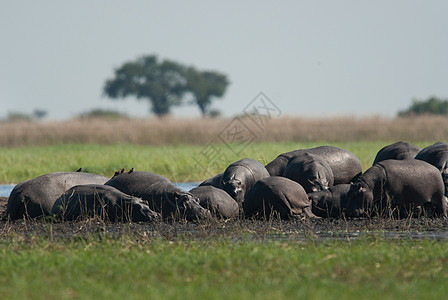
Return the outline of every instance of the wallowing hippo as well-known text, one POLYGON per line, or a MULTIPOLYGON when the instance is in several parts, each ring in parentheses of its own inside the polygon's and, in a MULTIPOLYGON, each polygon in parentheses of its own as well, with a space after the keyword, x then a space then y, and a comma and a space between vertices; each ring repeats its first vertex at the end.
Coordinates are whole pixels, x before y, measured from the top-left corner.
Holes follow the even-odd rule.
POLYGON ((297 182, 304 188, 307 193, 328 189, 334 182, 333 172, 326 160, 319 156, 305 152, 301 152, 294 156, 288 163, 284 171, 283 176, 297 182))
POLYGON ((233 163, 228 166, 223 174, 222 179, 222 188, 234 199, 240 204, 244 199, 246 193, 252 186, 257 181, 270 176, 268 172, 264 166, 259 162, 249 158, 245 158, 240 160, 233 163))
POLYGON ((146 202, 139 198, 128 195, 111 186, 105 185, 81 185, 75 186, 68 190, 60 197, 56 201, 51 212, 63 220, 79 220, 95 217, 114 222, 148 222, 160 219, 160 215, 150 209, 146 202))
POLYGON ((273 176, 257 181, 247 193, 243 205, 243 209, 245 217, 269 218, 277 214, 283 219, 300 216, 315 217, 311 210, 311 202, 308 198, 306 193, 302 186, 296 182, 284 177, 273 176))
POLYGON ((436 167, 441 173, 442 177, 444 181, 445 189, 445 195, 448 196, 448 144, 440 141, 436 143, 425 148, 418 153, 415 157, 415 159, 422 160, 427 162, 436 167))
POLYGON ((418 207, 425 208, 427 215, 433 215, 433 210, 436 216, 447 217, 447 209, 444 194, 444 185, 439 171, 433 166, 423 161, 412 159, 414 160, 388 160, 382 161, 374 165, 361 175, 357 180, 350 188, 348 195, 349 199, 345 215, 357 217, 366 214, 377 214, 381 216, 393 216, 406 217, 418 207))
POLYGON ((401 160, 408 159, 412 159, 422 150, 418 146, 405 142, 400 141, 395 143, 388 145, 379 150, 374 160, 373 165, 381 161, 390 159, 401 160))
POLYGON ((81 172, 57 172, 43 175, 17 184, 12 191, 8 200, 7 215, 11 220, 19 219, 24 217, 33 218, 45 215, 49 215, 56 200, 70 188, 77 185, 90 184, 104 184, 109 178, 100 175, 81 172))
POLYGON ((186 192, 173 184, 165 177, 148 172, 139 171, 135 171, 131 173, 122 173, 109 180, 105 184, 116 188, 126 194, 140 198, 147 201, 151 210, 161 213, 163 219, 174 218, 179 218, 188 220, 207 219, 211 216, 209 211, 200 206, 198 202, 191 193, 186 192))
POLYGON ((275 159, 265 166, 271 176, 282 176, 289 160, 300 153, 306 152, 311 154, 318 155, 325 159, 331 168, 333 173, 335 185, 350 183, 354 181, 362 172, 362 167, 360 161, 354 154, 347 150, 341 148, 330 146, 321 146, 316 148, 306 149, 301 149, 281 154, 275 159))
POLYGON ((213 186, 199 186, 189 191, 195 198, 199 200, 199 204, 203 207, 209 210, 211 214, 219 218, 229 219, 230 218, 237 218, 239 215, 239 208, 238 204, 228 193, 221 189, 217 188, 213 186))
POLYGON ((310 193, 307 195, 312 203, 312 212, 317 216, 327 218, 338 218, 342 217, 348 203, 348 192, 351 186, 350 184, 341 184, 328 188, 330 189, 310 193))
POLYGON ((198 185, 201 186, 212 186, 221 189, 223 188, 222 183, 222 178, 224 173, 220 173, 216 175, 215 175, 212 177, 207 179, 198 185))

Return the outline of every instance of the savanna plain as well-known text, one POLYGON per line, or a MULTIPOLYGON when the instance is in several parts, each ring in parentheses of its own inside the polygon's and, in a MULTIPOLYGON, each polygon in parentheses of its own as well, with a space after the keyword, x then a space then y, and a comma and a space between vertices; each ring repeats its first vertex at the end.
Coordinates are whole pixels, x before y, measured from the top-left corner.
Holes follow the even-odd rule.
MULTIPOLYGON (((433 299, 445 297, 448 290, 448 240, 446 220, 425 218, 398 220, 374 218, 370 219, 308 220, 209 220, 205 222, 110 223, 95 219, 79 222, 57 222, 49 220, 0 221, 0 293, 3 299, 88 299, 92 298, 169 299, 246 299, 253 296, 259 299, 309 298, 390 299, 394 298, 433 299)), ((411 142, 422 148, 440 140, 445 142, 448 135, 448 118, 430 117, 389 119, 381 118, 361 118, 302 119, 285 117, 266 121, 262 126, 244 118, 239 119, 247 130, 241 138, 229 137, 228 132, 233 119, 79 120, 39 123, 0 123, 0 182, 6 184, 17 183, 49 172, 81 170, 111 177, 117 169, 133 169, 161 174, 174 182, 198 182, 223 171, 228 164, 245 157, 252 158, 266 164, 281 153, 301 148, 331 145, 349 150, 359 158, 364 170, 370 167, 378 150, 388 144, 401 140, 411 142), (210 152, 221 154, 219 159, 211 159, 210 152)), ((2 199, 1 209, 3 218, 6 199, 2 199)))

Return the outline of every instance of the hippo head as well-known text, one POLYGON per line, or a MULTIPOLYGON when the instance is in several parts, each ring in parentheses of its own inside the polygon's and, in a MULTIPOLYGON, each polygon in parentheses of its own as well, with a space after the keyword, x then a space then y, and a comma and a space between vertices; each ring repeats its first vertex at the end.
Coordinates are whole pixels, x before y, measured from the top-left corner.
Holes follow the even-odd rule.
POLYGON ((325 178, 327 177, 323 176, 319 173, 318 174, 307 179, 308 182, 306 184, 305 190, 313 192, 316 192, 326 190, 329 188, 329 181, 325 178))
POLYGON ((193 195, 189 194, 184 194, 179 197, 177 201, 178 202, 179 212, 181 216, 190 221, 193 220, 205 220, 211 218, 211 214, 209 210, 204 208, 199 204, 199 200, 194 197, 193 195))
POLYGON ((146 201, 142 200, 141 199, 136 197, 132 197, 132 220, 136 222, 149 222, 156 221, 161 219, 161 214, 157 213, 150 209, 146 201))
POLYGON ((241 202, 244 197, 245 186, 243 181, 240 179, 236 178, 235 174, 231 174, 233 175, 229 178, 224 177, 221 183, 224 190, 233 198, 238 202, 241 202))
POLYGON ((347 206, 345 210, 345 215, 348 217, 359 217, 365 215, 372 206, 373 204, 373 191, 369 186, 362 182, 357 182, 351 185, 347 195, 348 199, 347 206))

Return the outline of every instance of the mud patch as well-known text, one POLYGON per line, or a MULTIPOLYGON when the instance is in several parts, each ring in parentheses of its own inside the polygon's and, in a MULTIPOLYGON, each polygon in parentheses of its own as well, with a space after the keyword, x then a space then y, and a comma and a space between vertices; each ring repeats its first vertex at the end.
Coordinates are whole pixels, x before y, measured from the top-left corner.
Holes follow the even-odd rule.
POLYGON ((184 221, 174 222, 139 223, 117 223, 105 222, 95 219, 79 222, 55 222, 50 219, 5 221, 8 197, 0 197, 0 239, 4 240, 19 239, 45 238, 57 240, 99 238, 119 238, 123 236, 129 236, 141 240, 153 240, 159 238, 171 240, 183 239, 204 240, 224 238, 236 241, 247 239, 262 241, 268 240, 291 241, 311 241, 344 240, 349 241, 364 238, 410 239, 421 239, 448 240, 448 221, 444 219, 432 219, 426 218, 397 220, 377 218, 371 219, 305 219, 283 220, 219 220, 215 219, 202 222, 188 222, 184 221))

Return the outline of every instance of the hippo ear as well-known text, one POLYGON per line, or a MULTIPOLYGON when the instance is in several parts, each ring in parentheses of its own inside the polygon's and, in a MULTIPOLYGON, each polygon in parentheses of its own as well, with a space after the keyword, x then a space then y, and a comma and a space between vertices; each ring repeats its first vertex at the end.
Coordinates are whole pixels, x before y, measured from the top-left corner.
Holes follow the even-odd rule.
POLYGON ((233 174, 230 179, 233 180, 235 179, 235 174, 233 174))

